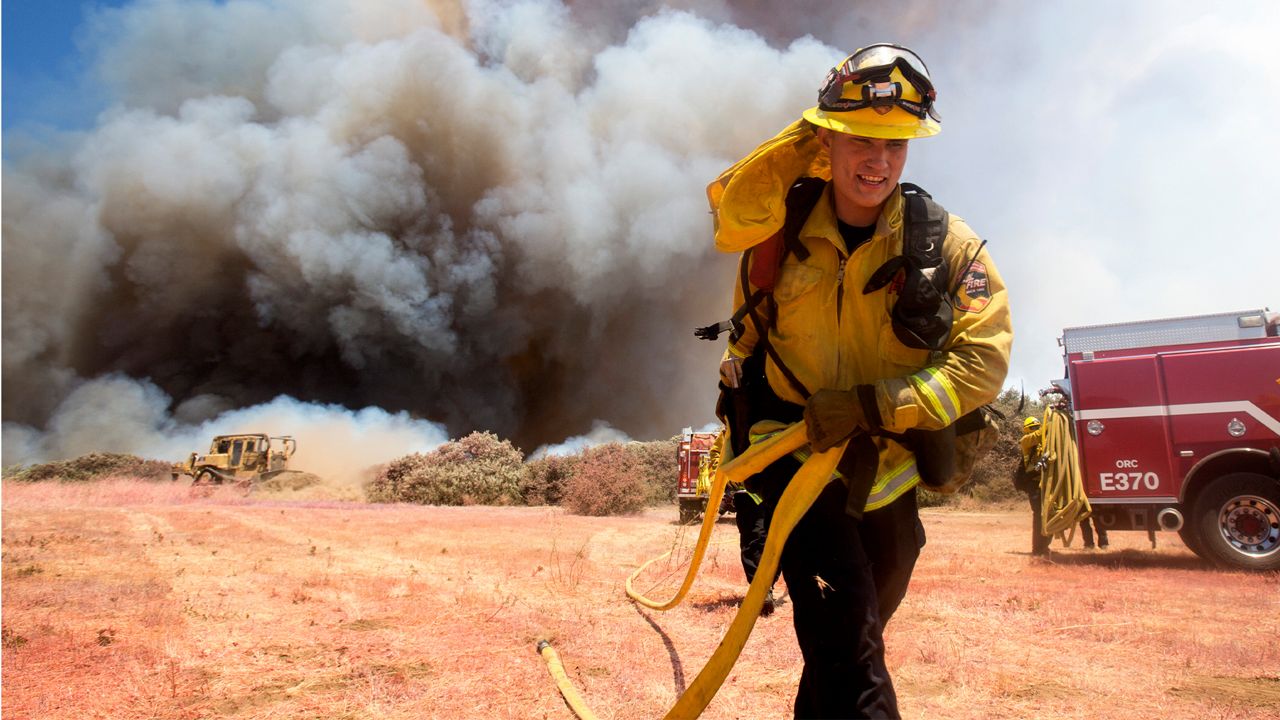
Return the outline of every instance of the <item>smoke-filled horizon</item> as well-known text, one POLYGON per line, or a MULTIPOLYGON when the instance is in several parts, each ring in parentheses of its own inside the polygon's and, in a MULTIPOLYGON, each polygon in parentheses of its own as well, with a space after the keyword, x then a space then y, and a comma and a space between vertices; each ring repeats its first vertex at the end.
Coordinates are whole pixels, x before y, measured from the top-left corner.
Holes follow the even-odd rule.
POLYGON ((98 75, 115 100, 88 133, 5 166, 5 462, 76 454, 103 446, 151 448, 160 437, 284 397, 319 407, 376 408, 420 420, 442 437, 489 429, 529 450, 607 425, 636 438, 666 437, 711 417, 717 348, 693 340, 690 329, 727 313, 726 260, 710 254, 703 185, 813 93, 809 86, 839 52, 810 39, 778 50, 753 33, 681 12, 621 16, 587 8, 588 24, 555 2, 489 3, 251 1, 225 4, 157 0, 99 12, 90 22, 98 75), (756 111, 729 125, 718 110, 749 96, 756 111), (712 70, 726 56, 737 64, 728 74, 712 70))
POLYGON ((905 13, 869 3, 624 2, 354 0, 150 0, 92 14, 85 31, 95 74, 112 101, 88 130, 55 137, 4 160, 3 406, 5 463, 61 458, 93 450, 165 453, 196 431, 298 433, 294 427, 247 427, 251 423, 306 424, 330 417, 350 438, 390 424, 411 430, 373 463, 477 430, 492 430, 527 450, 590 437, 664 438, 711 419, 719 345, 694 340, 690 329, 727 316, 734 259, 713 253, 703 188, 718 172, 811 106, 826 70, 857 45, 891 38, 917 48, 935 72, 944 133, 913 145, 907 173, 987 238, 1013 295, 1016 339, 1013 374, 1034 386, 1061 373, 1053 338, 1066 326, 1272 304, 1274 258, 1257 219, 1238 208, 1265 207, 1262 189, 1276 186, 1269 121, 1280 108, 1277 62, 1265 39, 1280 23, 1270 5, 1239 5, 1227 16, 1186 3, 1074 4, 1069 10, 1000 3, 924 3, 905 13))

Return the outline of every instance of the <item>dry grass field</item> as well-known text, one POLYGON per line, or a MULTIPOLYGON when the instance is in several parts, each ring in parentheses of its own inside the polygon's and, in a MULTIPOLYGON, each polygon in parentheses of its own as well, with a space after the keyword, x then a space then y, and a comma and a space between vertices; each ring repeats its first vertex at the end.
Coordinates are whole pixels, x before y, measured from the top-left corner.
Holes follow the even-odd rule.
MULTIPOLYGON (((729 624, 744 591, 731 520, 720 522, 703 572, 684 604, 664 614, 637 608, 624 597, 622 582, 640 563, 674 547, 688 551, 695 532, 676 526, 674 506, 623 518, 576 518, 556 508, 458 508, 370 505, 333 500, 220 494, 193 498, 185 486, 119 480, 80 485, 6 483, 3 488, 3 716, 8 720, 70 718, 571 718, 533 644, 549 636, 586 701, 603 718, 660 718, 701 668, 729 624)), ((888 658, 906 718, 1255 718, 1280 716, 1280 577, 1209 569, 1167 533, 1154 551, 1141 533, 1115 533, 1110 551, 1061 550, 1048 560, 1029 557, 1028 519, 1021 511, 924 510, 928 541, 904 605, 888 628, 888 658)), ((704 718, 786 718, 801 665, 790 626, 790 604, 760 621, 738 664, 704 718)), ((653 597, 667 597, 683 572, 675 563, 652 571, 642 584, 653 597)))

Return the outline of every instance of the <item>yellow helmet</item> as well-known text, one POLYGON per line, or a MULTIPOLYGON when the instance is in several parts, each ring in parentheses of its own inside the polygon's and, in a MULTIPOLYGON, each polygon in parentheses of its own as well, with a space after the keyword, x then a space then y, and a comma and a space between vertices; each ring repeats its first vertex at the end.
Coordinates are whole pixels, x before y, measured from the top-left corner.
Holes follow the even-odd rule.
POLYGON ((1024 431, 1029 432, 1041 427, 1041 421, 1034 417, 1027 417, 1024 421, 1024 431))
POLYGON ((885 139, 908 139, 931 136, 940 132, 940 117, 933 106, 936 96, 926 65, 913 51, 895 44, 879 43, 858 50, 830 71, 820 93, 817 105, 804 111, 803 117, 815 125, 848 134, 885 139))

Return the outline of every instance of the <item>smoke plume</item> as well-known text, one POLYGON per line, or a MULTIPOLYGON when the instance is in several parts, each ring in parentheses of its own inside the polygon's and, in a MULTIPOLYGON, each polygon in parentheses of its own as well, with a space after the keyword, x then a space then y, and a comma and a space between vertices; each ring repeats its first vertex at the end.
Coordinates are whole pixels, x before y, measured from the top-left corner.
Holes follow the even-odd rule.
POLYGON ((89 131, 4 165, 4 398, 6 463, 98 449, 135 449, 212 421, 245 429, 274 417, 269 433, 301 433, 277 412, 228 412, 297 397, 320 413, 369 408, 440 425, 451 435, 488 428, 528 448, 587 432, 597 420, 639 437, 666 437, 711 413, 718 348, 696 342, 689 330, 725 315, 732 260, 712 256, 702 187, 719 170, 800 108, 837 51, 810 39, 776 49, 757 34, 681 12, 649 12, 612 26, 584 24, 559 2, 261 1, 229 3, 153 0, 93 15, 97 75, 115 100, 89 131))
POLYGON ((734 259, 713 253, 703 188, 720 170, 794 119, 812 101, 826 70, 857 45, 890 38, 917 48, 934 69, 945 133, 914 145, 907 173, 986 237, 1012 292, 1017 336, 1012 374, 1034 384, 1059 374, 1054 338, 1062 326, 1265 305, 1266 264, 1240 261, 1270 251, 1237 208, 1266 206, 1261 189, 1276 186, 1275 142, 1266 131, 1280 107, 1276 58, 1266 39, 1280 23, 1271 5, 1239 3, 1228 15, 1183 2, 1129 4, 916 3, 907 10, 876 3, 678 1, 560 2, 553 0, 145 0, 90 15, 85 31, 96 78, 113 100, 92 125, 4 159, 3 402, 5 464, 103 450, 162 449, 175 459, 208 443, 195 437, 216 429, 298 434, 300 450, 342 443, 303 436, 313 421, 350 435, 396 429, 397 444, 378 453, 423 450, 474 429, 493 430, 527 450, 608 429, 639 439, 665 438, 711 419, 719 345, 694 340, 690 329, 728 316, 734 259), (1204 252, 1205 237, 1239 239, 1229 252, 1204 252))

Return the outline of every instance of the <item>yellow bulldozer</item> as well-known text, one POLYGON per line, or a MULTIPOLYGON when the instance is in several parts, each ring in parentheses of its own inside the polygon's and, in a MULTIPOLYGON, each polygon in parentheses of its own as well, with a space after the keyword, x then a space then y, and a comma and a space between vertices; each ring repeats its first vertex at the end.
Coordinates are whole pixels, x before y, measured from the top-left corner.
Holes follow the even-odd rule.
POLYGON ((296 452, 296 440, 291 436, 269 436, 263 433, 224 435, 214 437, 208 453, 203 455, 193 452, 187 460, 173 465, 172 476, 175 481, 182 475, 192 476, 194 485, 217 485, 227 483, 249 485, 260 480, 268 479, 287 471, 289 458, 296 452), (274 449, 272 441, 278 441, 274 449))

